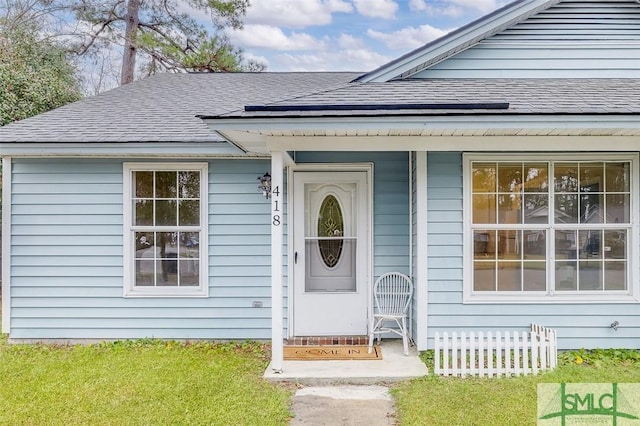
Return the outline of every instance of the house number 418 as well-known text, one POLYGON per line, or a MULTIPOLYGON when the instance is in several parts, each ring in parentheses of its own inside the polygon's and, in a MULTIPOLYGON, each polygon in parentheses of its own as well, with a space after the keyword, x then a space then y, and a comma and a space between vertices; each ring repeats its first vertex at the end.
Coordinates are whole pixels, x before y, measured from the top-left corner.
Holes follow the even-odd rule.
MULTIPOLYGON (((275 226, 280 226, 281 224, 281 217, 279 213, 280 211, 279 203, 279 199, 274 199, 273 202, 273 211, 272 224, 275 226)), ((279 198, 280 193, 279 186, 277 186, 273 189, 272 194, 279 198)))

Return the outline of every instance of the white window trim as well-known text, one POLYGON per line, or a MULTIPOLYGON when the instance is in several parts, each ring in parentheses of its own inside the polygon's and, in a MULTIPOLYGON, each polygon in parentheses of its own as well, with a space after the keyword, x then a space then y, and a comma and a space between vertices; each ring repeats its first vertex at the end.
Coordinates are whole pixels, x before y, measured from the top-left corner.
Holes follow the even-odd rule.
POLYGON ((124 247, 124 274, 123 297, 128 298, 151 297, 194 297, 203 298, 209 296, 208 247, 208 163, 200 162, 168 163, 145 162, 123 163, 123 205, 124 219, 123 223, 124 247), (131 222, 132 172, 140 170, 147 171, 174 171, 178 170, 199 171, 201 175, 200 194, 200 260, 199 265, 200 285, 196 287, 135 287, 135 275, 133 243, 133 233, 131 222))
MULTIPOLYGON (((640 262, 638 258, 638 213, 640 204, 639 183, 638 154, 634 153, 621 153, 617 154, 601 153, 587 154, 571 152, 564 154, 550 153, 546 154, 508 153, 479 154, 463 154, 463 251, 464 255, 463 274, 463 304, 522 304, 543 303, 560 304, 564 303, 579 304, 627 303, 640 303, 640 290, 638 281, 640 262), (577 293, 546 291, 542 292, 504 292, 500 293, 474 292, 472 288, 473 280, 473 236, 471 219, 472 209, 471 163, 486 161, 564 161, 631 161, 631 204, 630 208, 631 226, 629 234, 629 277, 629 286, 627 290, 614 292, 596 291, 591 292, 585 291, 577 293)), ((553 261, 548 252, 547 257, 548 261, 553 261)))

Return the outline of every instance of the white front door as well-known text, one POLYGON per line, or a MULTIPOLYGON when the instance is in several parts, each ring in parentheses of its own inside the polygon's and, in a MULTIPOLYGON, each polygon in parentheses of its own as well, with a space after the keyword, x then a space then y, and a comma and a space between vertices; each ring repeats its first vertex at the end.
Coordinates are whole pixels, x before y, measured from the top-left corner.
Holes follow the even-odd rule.
POLYGON ((293 239, 294 243, 293 316, 293 335, 300 336, 344 335, 365 335, 367 331, 370 292, 368 283, 369 223, 368 181, 366 172, 331 171, 327 172, 294 172, 294 182, 293 239))

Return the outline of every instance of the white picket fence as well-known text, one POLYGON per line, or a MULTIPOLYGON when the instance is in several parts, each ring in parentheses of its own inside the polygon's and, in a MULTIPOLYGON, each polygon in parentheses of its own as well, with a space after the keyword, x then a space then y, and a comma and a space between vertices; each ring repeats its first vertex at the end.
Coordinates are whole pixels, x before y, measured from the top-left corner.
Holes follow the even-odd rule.
POLYGON ((435 333, 434 374, 446 376, 459 376, 464 377, 468 375, 484 377, 537 374, 542 370, 555 368, 557 364, 557 334, 555 330, 533 324, 530 331, 516 332, 511 333, 507 332, 467 333, 435 333))

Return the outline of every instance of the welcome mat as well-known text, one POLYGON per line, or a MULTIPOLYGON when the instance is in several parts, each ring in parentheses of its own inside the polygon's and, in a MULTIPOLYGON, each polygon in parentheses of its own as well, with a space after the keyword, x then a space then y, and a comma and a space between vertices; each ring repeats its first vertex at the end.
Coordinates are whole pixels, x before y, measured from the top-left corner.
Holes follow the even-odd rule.
POLYGON ((368 346, 352 345, 325 345, 323 346, 284 346, 284 359, 287 360, 381 360, 382 356, 381 347, 374 345, 371 353, 368 352, 368 346))

